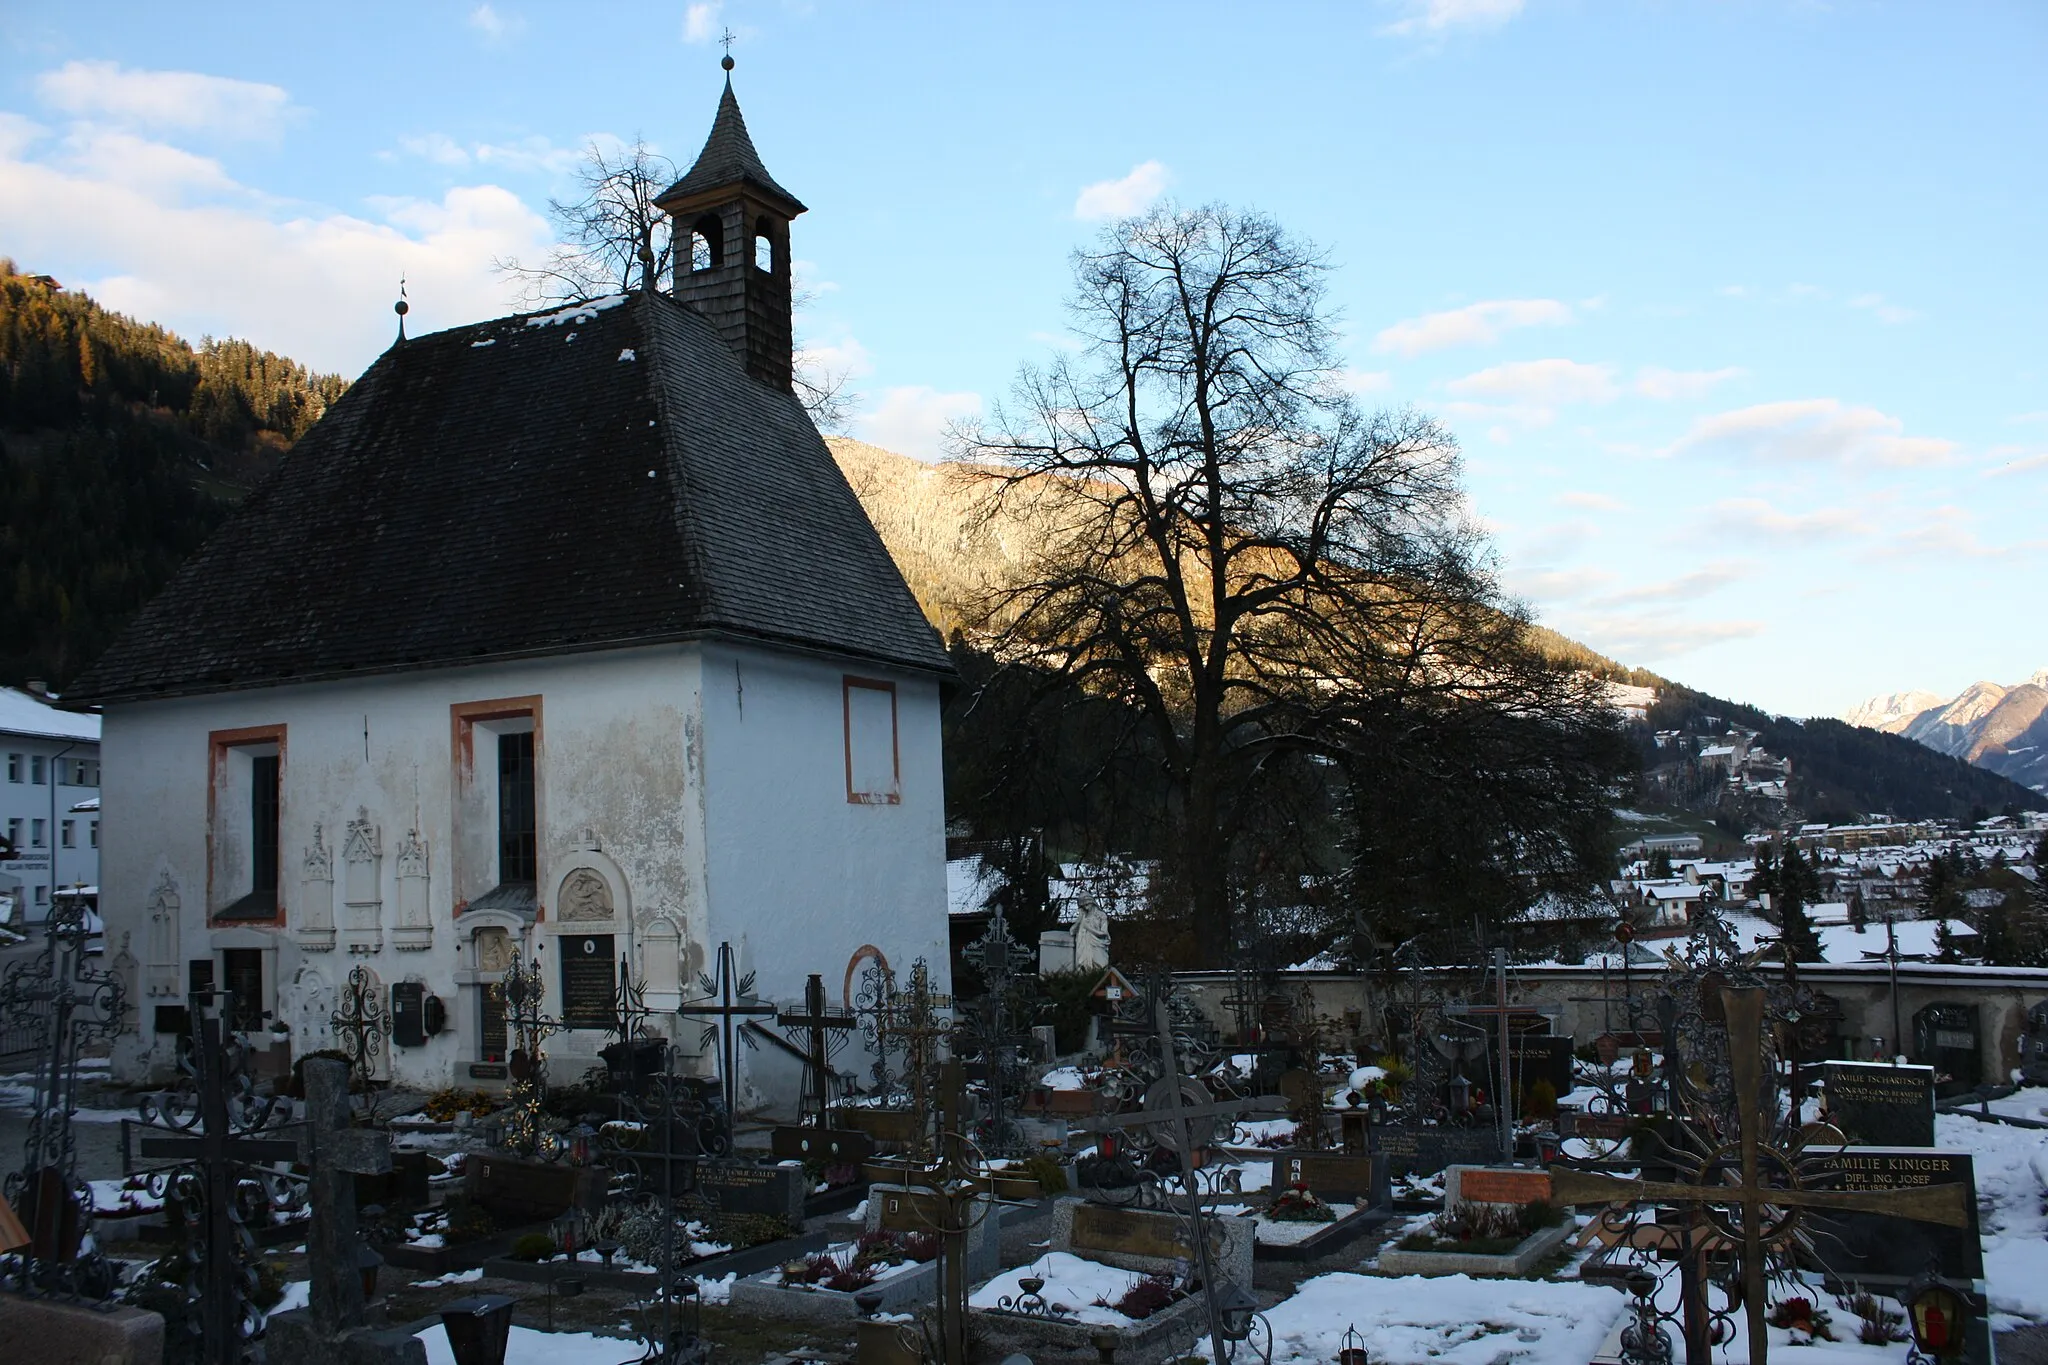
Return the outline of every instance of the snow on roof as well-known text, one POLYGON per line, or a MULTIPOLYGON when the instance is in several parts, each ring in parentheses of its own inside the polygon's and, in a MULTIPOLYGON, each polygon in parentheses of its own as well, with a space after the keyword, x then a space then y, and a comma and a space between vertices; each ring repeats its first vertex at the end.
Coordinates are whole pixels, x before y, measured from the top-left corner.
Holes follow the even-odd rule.
POLYGON ((33 694, 14 688, 0 687, 0 732, 19 735, 99 742, 101 724, 99 715, 68 712, 52 706, 33 694))
POLYGON ((1000 873, 987 866, 978 854, 947 861, 946 872, 949 914, 955 916, 981 913, 987 910, 989 897, 1003 884, 1000 873))

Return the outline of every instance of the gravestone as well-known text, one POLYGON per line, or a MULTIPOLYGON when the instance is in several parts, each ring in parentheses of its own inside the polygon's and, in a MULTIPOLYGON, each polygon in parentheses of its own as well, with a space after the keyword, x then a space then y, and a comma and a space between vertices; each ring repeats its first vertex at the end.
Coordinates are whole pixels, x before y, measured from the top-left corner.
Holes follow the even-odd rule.
POLYGON ((1535 1169, 1464 1166, 1451 1166, 1445 1174, 1445 1207, 1462 1203, 1499 1205, 1519 1207, 1532 1203, 1549 1203, 1552 1197, 1552 1184, 1548 1172, 1535 1169))
POLYGON ((731 1214, 781 1216, 794 1231, 802 1229, 808 1182, 801 1164, 762 1166, 740 1161, 706 1160, 697 1164, 697 1195, 711 1208, 731 1214))
POLYGON ((2021 1050, 2020 1069, 2023 1082, 2032 1085, 2048 1085, 2048 1000, 2031 1006, 2027 1014, 2027 1023, 2021 1050))
POLYGON ((844 1107, 831 1110, 832 1121, 836 1127, 864 1133, 877 1142, 905 1145, 916 1141, 924 1126, 923 1116, 913 1111, 872 1107, 844 1107))
MULTIPOLYGON (((1178 1214, 1108 1206, 1066 1196, 1054 1201, 1051 1249, 1142 1274, 1182 1273, 1193 1258, 1185 1218, 1178 1214)), ((1210 1261, 1220 1279, 1243 1286, 1252 1283, 1255 1220, 1243 1217, 1209 1218, 1210 1261)))
POLYGON ((1824 1188, 1869 1191, 1909 1190, 1930 1185, 1959 1184, 1967 1191, 1968 1227, 1956 1228, 1869 1213, 1806 1211, 1804 1231, 1832 1287, 1860 1286, 1896 1298, 1911 1280, 1930 1268, 1970 1289, 1975 1310, 1964 1344, 1968 1365, 1988 1365, 1992 1358, 1982 1284, 1985 1275, 1972 1158, 1969 1154, 1909 1148, 1850 1147, 1815 1159, 1805 1173, 1808 1183, 1824 1188))
POLYGON ((364 1323, 365 1299, 359 1262, 360 1243, 353 1177, 386 1173, 392 1165, 388 1133, 349 1127, 348 1065, 332 1059, 313 1059, 303 1068, 308 1102, 308 1154, 311 1211, 307 1252, 310 1279, 308 1307, 270 1315, 268 1352, 273 1358, 308 1365, 426 1365, 425 1345, 408 1333, 367 1328, 364 1323))
POLYGON ((565 935, 560 941, 561 1020, 569 1028, 610 1028, 614 1020, 617 986, 615 973, 616 961, 613 935, 565 935))
POLYGON ((1936 1002, 1925 1007, 1913 1015, 1915 1054, 1921 1062, 1935 1068, 1937 1092, 1945 1096, 1969 1091, 1983 1080, 1978 1014, 1976 1006, 1951 1002, 1936 1002))
POLYGON ((602 1168, 558 1165, 495 1153, 474 1153, 464 1166, 465 1193, 471 1203, 488 1211, 502 1223, 540 1222, 556 1218, 573 1206, 594 1208, 603 1195, 607 1174, 602 1168))
MULTIPOLYGON (((937 1232, 945 1214, 928 1200, 920 1197, 924 1192, 901 1184, 871 1184, 866 1205, 866 1230, 871 1233, 885 1228, 898 1233, 937 1232)), ((1000 1269, 1000 1207, 985 1196, 962 1206, 968 1210, 965 1240, 965 1266, 968 1284, 978 1284, 996 1275, 1000 1269)))
MULTIPOLYGON (((1517 1095, 1522 1095, 1537 1081, 1548 1081, 1556 1097, 1568 1094, 1574 1089, 1572 1037, 1546 1034, 1522 1033, 1510 1035, 1507 1046, 1511 1082, 1517 1095)), ((1487 1076, 1498 1076, 1498 1065, 1489 1052, 1487 1076)))
POLYGON ((1381 1126, 1374 1127, 1371 1133, 1375 1154, 1384 1160, 1389 1178, 1436 1174, 1452 1164, 1483 1165, 1503 1158, 1497 1133, 1490 1128, 1381 1126))
POLYGON ((1281 1153, 1273 1158, 1270 1188, 1276 1192, 1298 1183, 1306 1184, 1311 1192, 1329 1202, 1346 1203, 1362 1199, 1378 1204, 1386 1201, 1388 1183, 1384 1173, 1384 1161, 1369 1155, 1333 1151, 1281 1153))
POLYGON ((1935 1092, 1934 1071, 1928 1067, 1830 1061, 1824 1067, 1827 1117, 1855 1144, 1894 1147, 1930 1147, 1934 1145, 1935 1092))

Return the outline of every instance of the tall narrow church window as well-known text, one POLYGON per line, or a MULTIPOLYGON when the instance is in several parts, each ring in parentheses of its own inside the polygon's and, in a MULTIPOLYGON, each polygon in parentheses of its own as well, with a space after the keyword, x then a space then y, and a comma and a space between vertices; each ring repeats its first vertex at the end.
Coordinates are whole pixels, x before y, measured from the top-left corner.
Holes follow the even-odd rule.
POLYGON ((764 272, 772 273, 775 267, 773 239, 765 221, 757 227, 754 239, 754 262, 757 269, 764 272))
POLYGON ((276 922, 283 906, 280 883, 285 732, 281 725, 218 732, 212 734, 208 823, 209 839, 208 907, 218 921, 276 922))
POLYGON ((535 800, 535 735, 531 732, 498 735, 499 783, 498 839, 500 884, 538 882, 535 800))
POLYGON ((847 800, 857 804, 898 804, 900 800, 900 778, 897 737, 896 692, 894 683, 851 677, 844 678, 844 709, 847 800))
POLYGON ((707 270, 723 264, 723 227, 716 214, 706 214, 691 227, 691 270, 707 270))

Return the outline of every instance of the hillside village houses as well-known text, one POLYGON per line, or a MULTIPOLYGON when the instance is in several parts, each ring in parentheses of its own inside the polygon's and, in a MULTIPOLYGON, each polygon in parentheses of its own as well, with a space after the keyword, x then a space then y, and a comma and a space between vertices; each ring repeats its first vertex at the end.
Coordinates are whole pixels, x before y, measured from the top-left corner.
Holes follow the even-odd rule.
MULTIPOLYGON (((517 954, 544 964, 547 1012, 580 1025, 548 1045, 566 1077, 594 1061, 621 962, 660 1012, 698 995, 725 941, 762 998, 793 1004, 814 972, 838 1001, 870 960, 904 971, 921 956, 946 983, 946 895, 939 713, 950 662, 792 389, 790 224, 806 207, 766 171, 728 80, 701 156, 658 200, 679 234, 675 287, 406 338, 401 336, 76 685, 71 700, 103 705, 107 850, 103 879, 110 937, 132 933, 137 1012, 114 1057, 123 1078, 165 1069, 174 1056, 188 989, 228 988, 240 1022, 299 1051, 332 1046, 328 1020, 351 969, 362 966, 400 1017, 388 1070, 410 1086, 490 1083, 505 1076, 507 1026, 489 990, 517 954)), ((796 1090, 795 1067, 765 1051, 749 1062, 755 1097, 796 1090)), ((672 1039, 702 1067, 698 1027, 668 1017, 672 1039)))
POLYGON ((29 690, 0 687, 0 755, 4 755, 5 781, 0 784, 0 836, 6 841, 0 855, 0 929, 17 931, 46 919, 55 894, 66 890, 89 892, 98 885, 99 866, 100 717, 57 709, 34 683, 29 690))

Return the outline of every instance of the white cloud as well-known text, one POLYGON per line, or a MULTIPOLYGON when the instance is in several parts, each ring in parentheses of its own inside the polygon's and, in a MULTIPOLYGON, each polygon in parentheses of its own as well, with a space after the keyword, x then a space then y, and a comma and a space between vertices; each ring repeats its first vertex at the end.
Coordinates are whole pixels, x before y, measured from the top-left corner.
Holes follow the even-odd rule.
POLYGON ((1747 372, 1735 366, 1711 370, 1678 371, 1656 367, 1644 367, 1638 370, 1634 385, 1635 391, 1642 396, 1660 401, 1700 398, 1717 385, 1742 376, 1747 372))
POLYGON ((1930 466, 1950 463, 1956 456, 1957 442, 1941 438, 1904 436, 1902 420, 1870 407, 1851 407, 1834 398, 1769 402, 1696 419, 1690 431, 1664 453, 1702 452, 1757 460, 1881 465, 1893 467, 1930 466))
POLYGON ((1452 422, 1474 425, 1491 424, 1487 435, 1495 441, 1506 442, 1512 438, 1513 427, 1531 428, 1549 425, 1555 418, 1554 410, 1537 405, 1491 404, 1461 401, 1443 403, 1441 410, 1444 417, 1452 422))
POLYGON ((1718 643, 1761 636, 1765 625, 1752 619, 1687 621, 1665 611, 1639 614, 1625 613, 1579 616, 1559 627, 1602 653, 1638 665, 1663 663, 1718 643))
POLYGON ((1520 14, 1525 0, 1409 0, 1407 17, 1386 26, 1384 32, 1402 35, 1439 35, 1457 29, 1490 29, 1503 25, 1520 14))
POLYGON ((489 184, 452 188, 437 201, 387 200, 374 218, 278 202, 233 181, 213 162, 160 142, 78 128, 49 147, 15 137, 0 138, 0 238, 21 261, 47 262, 109 307, 163 323, 187 335, 238 335, 324 370, 353 375, 389 343, 394 327, 390 306, 401 273, 409 280, 414 333, 500 314, 511 307, 512 288, 490 269, 493 258, 538 254, 551 239, 546 222, 509 191, 489 184), (93 261, 97 276, 69 263, 93 261))
POLYGON ((2048 539, 2038 538, 1999 545, 1987 543, 1973 529, 1975 514, 1955 505, 1942 505, 1922 513, 1916 523, 1902 528, 1887 537, 1884 543, 1867 552, 1872 559, 1890 559, 1935 556, 1951 560, 1959 556, 1970 559, 2000 561, 2029 556, 2048 548, 2048 539))
POLYGON ((1825 507, 1806 512, 1786 512, 1760 498, 1733 498, 1716 501, 1708 511, 1708 520, 1721 533, 1751 538, 1799 542, 1867 535, 1874 529, 1862 513, 1848 507, 1825 507))
POLYGON ((491 4, 483 3, 472 9, 468 17, 468 23, 492 42, 501 42, 517 36, 524 31, 527 22, 523 17, 500 14, 491 4))
POLYGON ((1913 320, 1920 316, 1917 311, 1887 302, 1883 294, 1867 293, 1852 297, 1848 301, 1849 307, 1869 312, 1885 324, 1897 324, 1913 320))
POLYGON ((1614 382, 1612 366, 1555 358, 1511 363, 1493 367, 1447 382, 1446 390, 1460 396, 1492 399, 1547 408, 1571 403, 1606 403, 1620 392, 1614 382))
POLYGON ((685 12, 683 38, 686 43, 703 44, 711 42, 719 36, 718 18, 722 7, 722 0, 705 0, 705 2, 689 4, 685 12))
POLYGON ((1538 601, 1557 602, 1583 597, 1615 580, 1615 572, 1604 569, 1584 567, 1564 570, 1508 571, 1509 585, 1518 596, 1538 601))
POLYGON ((1985 470, 1982 477, 1991 478, 2002 477, 2040 469, 2048 468, 2048 448, 2031 452, 2029 447, 2014 445, 1996 447, 1987 453, 1989 458, 1997 462, 1994 467, 1985 470))
POLYGON ((1571 307, 1561 301, 1548 299, 1486 301, 1399 322, 1379 332, 1372 348, 1378 353, 1395 352, 1407 356, 1452 346, 1486 344, 1497 341, 1505 331, 1519 327, 1568 324, 1574 319, 1571 307))
POLYGON ((1616 512, 1628 511, 1626 503, 1608 494, 1585 491, 1567 491, 1556 496, 1553 500, 1559 505, 1586 510, 1616 512))
POLYGON ((183 71, 149 71, 124 68, 114 61, 72 61, 35 79, 38 96, 47 106, 75 117, 139 126, 156 135, 173 131, 203 132, 230 137, 266 139, 277 137, 291 108, 287 92, 280 86, 183 71))
POLYGON ((1077 220, 1092 221, 1125 217, 1142 212, 1164 193, 1170 177, 1167 167, 1157 160, 1149 160, 1135 166, 1123 178, 1093 183, 1083 188, 1076 199, 1073 212, 1077 220))
MULTIPOLYGON (((580 148, 559 146, 543 136, 533 135, 512 142, 463 144, 443 133, 434 132, 418 135, 406 135, 399 138, 400 149, 406 153, 447 167, 489 166, 519 173, 561 174, 574 166, 582 154, 580 148)), ((586 139, 584 145, 592 141, 615 144, 618 139, 606 134, 586 139)))
POLYGON ((1595 606, 1625 606, 1642 604, 1689 602, 1752 575, 1755 565, 1747 560, 1716 560, 1702 567, 1665 580, 1632 586, 1596 599, 1595 606))
POLYGON ((952 424, 980 415, 983 406, 980 395, 970 392, 942 392, 926 386, 899 386, 885 389, 876 405, 855 418, 852 425, 858 438, 873 445, 928 460, 945 458, 947 433, 952 424))

